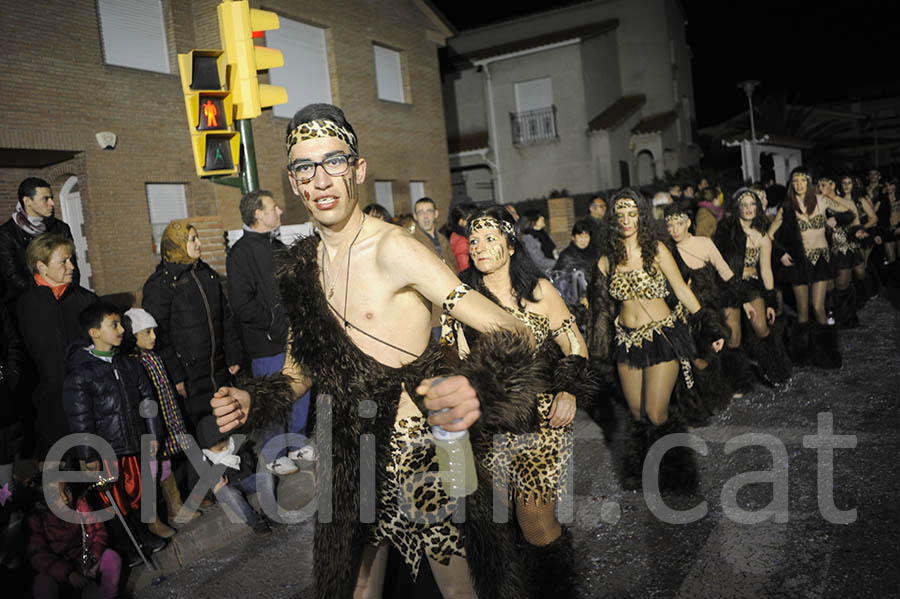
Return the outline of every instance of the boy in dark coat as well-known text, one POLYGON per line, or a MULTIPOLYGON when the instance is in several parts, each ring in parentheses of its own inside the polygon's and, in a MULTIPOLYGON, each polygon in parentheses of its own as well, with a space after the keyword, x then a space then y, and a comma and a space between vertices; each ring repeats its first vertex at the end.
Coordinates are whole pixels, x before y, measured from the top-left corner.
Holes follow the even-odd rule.
POLYGON ((141 436, 149 432, 154 438, 150 445, 151 454, 155 455, 163 430, 152 388, 141 366, 133 359, 116 352, 125 332, 117 308, 106 303, 97 303, 84 310, 79 317, 80 324, 92 341, 88 347, 73 347, 68 358, 63 394, 63 402, 71 433, 93 433, 108 442, 117 456, 114 463, 103 459, 95 448, 83 445, 77 447, 81 470, 101 473, 104 478, 117 478, 110 491, 117 505, 148 548, 157 552, 166 545, 162 539, 149 533, 139 519, 141 492, 140 460, 141 436))

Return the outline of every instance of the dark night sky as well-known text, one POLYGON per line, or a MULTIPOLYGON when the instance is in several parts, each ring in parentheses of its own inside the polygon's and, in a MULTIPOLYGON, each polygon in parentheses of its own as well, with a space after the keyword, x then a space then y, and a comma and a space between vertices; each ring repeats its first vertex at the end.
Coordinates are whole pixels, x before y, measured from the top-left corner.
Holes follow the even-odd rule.
MULTIPOLYGON (((884 90, 900 92, 900 77, 897 66, 900 61, 900 27, 894 15, 900 7, 896 0, 820 1, 815 3, 804 0, 750 0, 742 2, 684 0, 688 23, 688 39, 693 55, 693 68, 697 118, 700 127, 716 123, 746 108, 746 96, 735 85, 745 79, 761 80, 755 99, 774 93, 785 93, 790 100, 802 104, 861 96, 879 95, 884 90)), ((524 0, 505 6, 500 3, 480 3, 475 10, 472 3, 447 0, 432 0, 459 31, 481 25, 577 2, 555 2, 524 0)))

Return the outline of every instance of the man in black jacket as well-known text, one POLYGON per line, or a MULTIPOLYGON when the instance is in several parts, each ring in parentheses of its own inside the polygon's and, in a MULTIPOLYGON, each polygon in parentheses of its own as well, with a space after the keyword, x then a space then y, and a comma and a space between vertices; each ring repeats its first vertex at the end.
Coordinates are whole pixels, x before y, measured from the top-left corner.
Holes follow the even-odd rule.
MULTIPOLYGON (((53 216, 55 203, 49 183, 40 178, 29 177, 22 181, 18 189, 18 203, 12 217, 0 226, 0 277, 6 282, 2 300, 11 314, 15 314, 17 300, 32 284, 32 274, 26 264, 25 256, 26 248, 33 239, 43 233, 55 233, 72 240, 71 230, 67 224, 53 216)), ((77 283, 80 279, 76 263, 73 280, 77 283)))
MULTIPOLYGON (((252 375, 256 377, 279 372, 285 361, 285 346, 288 329, 287 320, 276 289, 274 252, 286 247, 277 237, 283 211, 275 202, 270 191, 260 190, 247 193, 241 198, 240 209, 243 225, 243 235, 230 250, 227 259, 227 266, 229 299, 239 319, 244 348, 251 361, 252 375)), ((293 411, 290 432, 301 433, 305 431, 309 405, 309 393, 296 403, 293 411)), ((271 470, 277 474, 288 474, 298 470, 288 458, 277 459, 277 451, 264 449, 263 453, 271 470)))

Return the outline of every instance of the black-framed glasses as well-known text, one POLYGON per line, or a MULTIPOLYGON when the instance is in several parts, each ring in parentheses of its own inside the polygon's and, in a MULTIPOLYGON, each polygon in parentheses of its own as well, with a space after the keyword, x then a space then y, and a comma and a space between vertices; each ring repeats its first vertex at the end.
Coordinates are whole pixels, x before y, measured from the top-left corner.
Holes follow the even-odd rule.
POLYGON ((336 154, 326 158, 320 162, 312 161, 300 161, 293 163, 287 167, 289 174, 298 182, 304 184, 310 182, 315 176, 316 170, 320 165, 328 175, 335 176, 339 176, 344 174, 348 171, 350 167, 356 164, 357 156, 344 154, 336 154))

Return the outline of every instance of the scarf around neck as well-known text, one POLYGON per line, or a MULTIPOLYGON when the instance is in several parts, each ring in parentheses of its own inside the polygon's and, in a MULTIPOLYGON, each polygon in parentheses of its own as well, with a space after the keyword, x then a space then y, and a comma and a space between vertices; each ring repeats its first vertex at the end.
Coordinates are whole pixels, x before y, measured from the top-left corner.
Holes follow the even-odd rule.
POLYGON ((11 217, 17 226, 32 237, 35 237, 46 232, 46 224, 43 217, 36 217, 28 216, 21 202, 16 204, 15 209, 11 217))

